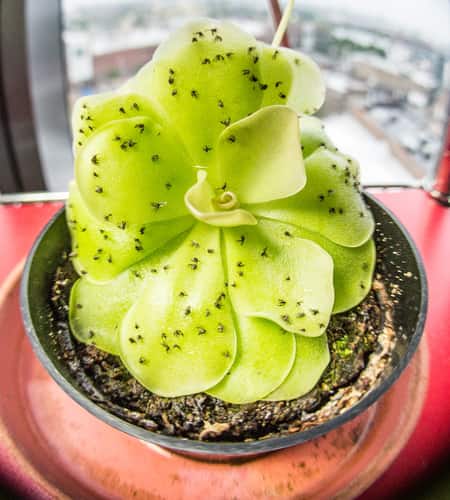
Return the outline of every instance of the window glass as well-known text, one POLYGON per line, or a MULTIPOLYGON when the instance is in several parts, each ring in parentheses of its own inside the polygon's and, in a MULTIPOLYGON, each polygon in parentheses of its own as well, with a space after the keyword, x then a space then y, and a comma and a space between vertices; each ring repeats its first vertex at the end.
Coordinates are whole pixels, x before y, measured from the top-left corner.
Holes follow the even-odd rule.
POLYGON ((69 85, 69 105, 79 96, 116 88, 123 83, 151 58, 156 48, 170 33, 189 19, 201 17, 210 17, 231 20, 259 39, 270 41, 273 30, 266 1, 214 0, 104 0, 93 2, 89 0, 63 0, 64 26, 63 40, 65 45, 69 85))
MULTIPOLYGON (((416 183, 432 171, 440 151, 448 106, 450 83, 449 49, 450 45, 450 8, 447 0, 423 0, 412 3, 408 0, 359 0, 300 0, 295 8, 289 28, 290 45, 308 52, 320 65, 327 81, 327 100, 320 113, 333 140, 340 149, 350 153, 360 161, 363 184, 416 183)), ((150 59, 155 49, 171 31, 191 17, 210 17, 230 19, 260 39, 270 41, 273 34, 268 5, 265 0, 101 0, 63 0, 64 40, 67 66, 69 110, 77 97, 118 87, 150 59)))

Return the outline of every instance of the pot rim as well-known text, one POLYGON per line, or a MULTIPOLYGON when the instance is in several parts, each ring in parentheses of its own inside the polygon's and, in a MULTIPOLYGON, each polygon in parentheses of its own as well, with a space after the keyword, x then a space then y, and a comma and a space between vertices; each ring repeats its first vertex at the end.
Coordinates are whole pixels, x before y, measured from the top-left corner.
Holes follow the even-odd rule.
POLYGON ((325 422, 309 429, 285 435, 245 442, 211 442, 195 440, 183 437, 169 436, 148 430, 124 420, 101 408, 65 377, 58 369, 46 352, 34 328, 30 307, 28 286, 31 268, 35 254, 48 231, 65 211, 64 206, 54 215, 41 231, 28 254, 21 281, 20 296, 20 304, 25 330, 31 342, 34 351, 41 363, 50 375, 64 391, 82 407, 101 420, 117 429, 143 441, 158 445, 179 452, 200 454, 212 457, 220 455, 242 457, 279 450, 311 440, 329 432, 355 417, 370 407, 382 394, 388 390, 399 377, 411 359, 417 348, 423 333, 428 304, 428 286, 423 261, 414 242, 406 229, 393 213, 371 195, 363 193, 369 200, 384 212, 395 224, 410 247, 417 267, 420 286, 420 306, 418 312, 418 319, 413 333, 408 343, 407 350, 388 376, 376 387, 349 409, 325 422))

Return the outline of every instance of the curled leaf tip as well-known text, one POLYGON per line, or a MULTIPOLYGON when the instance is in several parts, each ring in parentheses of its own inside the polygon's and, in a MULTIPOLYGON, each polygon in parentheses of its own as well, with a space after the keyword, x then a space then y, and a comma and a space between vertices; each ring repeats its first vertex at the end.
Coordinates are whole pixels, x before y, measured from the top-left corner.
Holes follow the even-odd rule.
POLYGON ((244 209, 239 208, 239 201, 235 193, 230 191, 225 191, 217 195, 207 180, 207 173, 204 169, 197 172, 197 183, 192 186, 186 193, 184 198, 186 206, 193 216, 197 219, 207 224, 224 227, 231 227, 245 225, 253 225, 257 224, 257 220, 251 213, 244 209))

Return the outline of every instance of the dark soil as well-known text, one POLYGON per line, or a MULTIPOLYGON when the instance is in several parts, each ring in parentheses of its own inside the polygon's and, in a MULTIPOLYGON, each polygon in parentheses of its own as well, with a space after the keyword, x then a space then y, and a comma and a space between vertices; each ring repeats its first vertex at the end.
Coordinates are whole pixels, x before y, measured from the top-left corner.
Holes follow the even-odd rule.
POLYGON ((233 405, 202 393, 194 395, 174 398, 164 398, 151 393, 129 374, 118 357, 103 352, 94 346, 80 343, 71 335, 68 324, 68 299, 71 287, 77 276, 67 258, 64 264, 57 269, 51 298, 54 328, 52 333, 58 354, 88 397, 114 415, 146 429, 168 435, 194 439, 222 441, 242 441, 266 438, 275 434, 294 432, 307 427, 315 413, 326 404, 339 388, 352 385, 366 366, 369 355, 377 349, 379 335, 383 329, 383 310, 379 302, 380 295, 373 289, 362 303, 350 311, 333 316, 327 330, 331 361, 317 386, 308 394, 295 400, 276 402, 261 401, 244 405, 233 405))

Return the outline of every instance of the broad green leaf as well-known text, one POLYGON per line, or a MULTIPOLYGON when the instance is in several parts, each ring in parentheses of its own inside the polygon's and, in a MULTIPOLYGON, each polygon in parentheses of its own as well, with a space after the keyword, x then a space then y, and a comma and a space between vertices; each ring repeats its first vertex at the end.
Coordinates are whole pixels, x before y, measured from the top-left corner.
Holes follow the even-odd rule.
POLYGON ((301 152, 298 119, 295 112, 284 106, 268 106, 230 126, 221 134, 218 144, 218 157, 217 188, 226 184, 226 189, 236 194, 239 201, 246 204, 257 203, 288 197, 300 191, 304 186, 306 181, 301 152))
POLYGON ((75 153, 85 144, 87 139, 104 125, 112 121, 141 116, 145 116, 157 122, 162 120, 161 116, 156 110, 155 104, 150 102, 148 98, 133 92, 129 93, 108 92, 99 94, 82 97, 76 101, 72 113, 73 146, 75 153))
POLYGON ((224 229, 229 288, 234 308, 239 315, 266 318, 276 323, 286 330, 308 336, 319 336, 324 332, 328 323, 334 302, 333 277, 333 263, 331 257, 318 245, 311 241, 291 236, 289 232, 290 227, 280 223, 260 219, 257 226, 224 229))
POLYGON ((305 159, 321 147, 325 147, 332 151, 335 149, 333 144, 324 129, 324 126, 321 120, 315 117, 306 115, 299 116, 299 122, 302 154, 305 159))
POLYGON ((315 62, 303 53, 285 48, 274 48, 261 43, 261 82, 267 86, 264 92, 263 106, 278 104, 287 105, 298 113, 313 114, 322 106, 325 96, 325 86, 319 68, 315 62))
POLYGON ((125 87, 153 97, 158 101, 172 121, 173 126, 182 138, 193 160, 193 164, 205 166, 209 166, 213 161, 217 139, 222 131, 230 124, 246 116, 259 108, 262 100, 262 91, 259 86, 259 54, 256 40, 227 21, 197 20, 187 24, 172 34, 156 51, 151 62, 142 68, 139 72, 125 87))
POLYGON ((330 360, 330 356, 327 341, 326 335, 314 338, 309 338, 297 335, 296 338, 296 357, 291 371, 283 383, 275 391, 268 395, 265 399, 271 401, 275 401, 290 400, 298 398, 306 394, 314 388, 328 364, 330 360))
POLYGON ((351 247, 357 247, 363 244, 371 237, 374 227, 373 217, 363 201, 359 189, 359 179, 358 168, 355 161, 336 152, 332 152, 321 147, 305 160, 305 165, 307 180, 305 188, 299 193, 287 199, 251 206, 254 214, 300 226, 323 236, 340 245, 351 247))
POLYGON ((314 242, 321 246, 333 259, 334 269, 333 280, 334 284, 335 298, 333 310, 333 315, 348 310, 354 307, 364 299, 370 290, 372 281, 376 257, 374 240, 370 239, 365 243, 358 247, 346 247, 336 244, 317 233, 312 232, 302 228, 292 226, 289 230, 291 234, 295 237, 303 238, 314 242))
POLYGON ((171 219, 189 214, 183 200, 184 193, 195 181, 195 172, 190 166, 190 161, 180 145, 174 141, 169 127, 153 122, 150 118, 139 117, 110 122, 89 138, 79 153, 76 162, 76 181, 84 201, 96 218, 105 220, 121 227, 171 219))
POLYGON ((210 394, 225 401, 237 404, 244 404, 259 400, 271 392, 283 382, 289 373, 294 362, 296 345, 294 335, 284 330, 274 323, 263 319, 240 316, 238 320, 237 337, 237 354, 233 365, 225 377, 218 385, 207 391, 210 394))
POLYGON ((113 280, 105 283, 94 283, 82 278, 77 281, 72 288, 70 299, 69 318, 71 331, 79 341, 88 344, 93 344, 102 350, 114 354, 119 354, 118 335, 122 319, 136 299, 143 282, 142 278, 129 271, 121 274, 113 280))
POLYGON ((335 272, 334 273, 335 302, 333 309, 333 315, 350 309, 360 303, 368 294, 371 288, 376 259, 376 253, 374 241, 370 239, 359 247, 345 247, 334 244, 329 240, 322 238, 319 242, 319 238, 311 236, 310 240, 315 241, 319 244, 330 254, 333 259, 335 272))
POLYGON ((147 224, 140 226, 130 226, 122 229, 104 220, 99 220, 92 215, 82 199, 76 185, 73 181, 70 185, 69 197, 66 209, 68 224, 71 235, 73 254, 72 262, 79 275, 82 271, 87 273, 86 278, 92 281, 107 281, 152 253, 174 237, 190 228, 194 223, 194 219, 189 216, 182 217, 165 222, 159 222, 147 224))
POLYGON ((165 272, 163 263, 168 255, 175 251, 187 236, 185 232, 169 241, 166 245, 142 261, 131 267, 111 280, 103 283, 96 283, 84 276, 75 283, 71 290, 69 316, 71 331, 79 341, 90 344, 95 344, 98 348, 113 354, 119 354, 118 337, 122 321, 126 313, 135 302, 146 284, 155 280, 159 273, 165 272))
POLYGON ((223 272, 220 245, 220 230, 198 223, 180 247, 165 260, 162 270, 155 275, 125 318, 120 333, 121 358, 129 370, 147 389, 161 396, 172 397, 205 391, 218 383, 232 366, 236 351, 236 335, 223 272))
MULTIPOLYGON (((197 183, 188 190, 185 195, 185 202, 187 207, 193 216, 204 223, 216 226, 228 227, 246 225, 255 225, 257 222, 255 218, 249 211, 238 208, 224 210, 220 210, 218 204, 214 202, 217 196, 207 180, 207 172, 203 170, 199 170, 197 176, 198 178, 197 183)), ((233 204, 233 194, 225 192, 221 196, 228 196, 233 204)))

